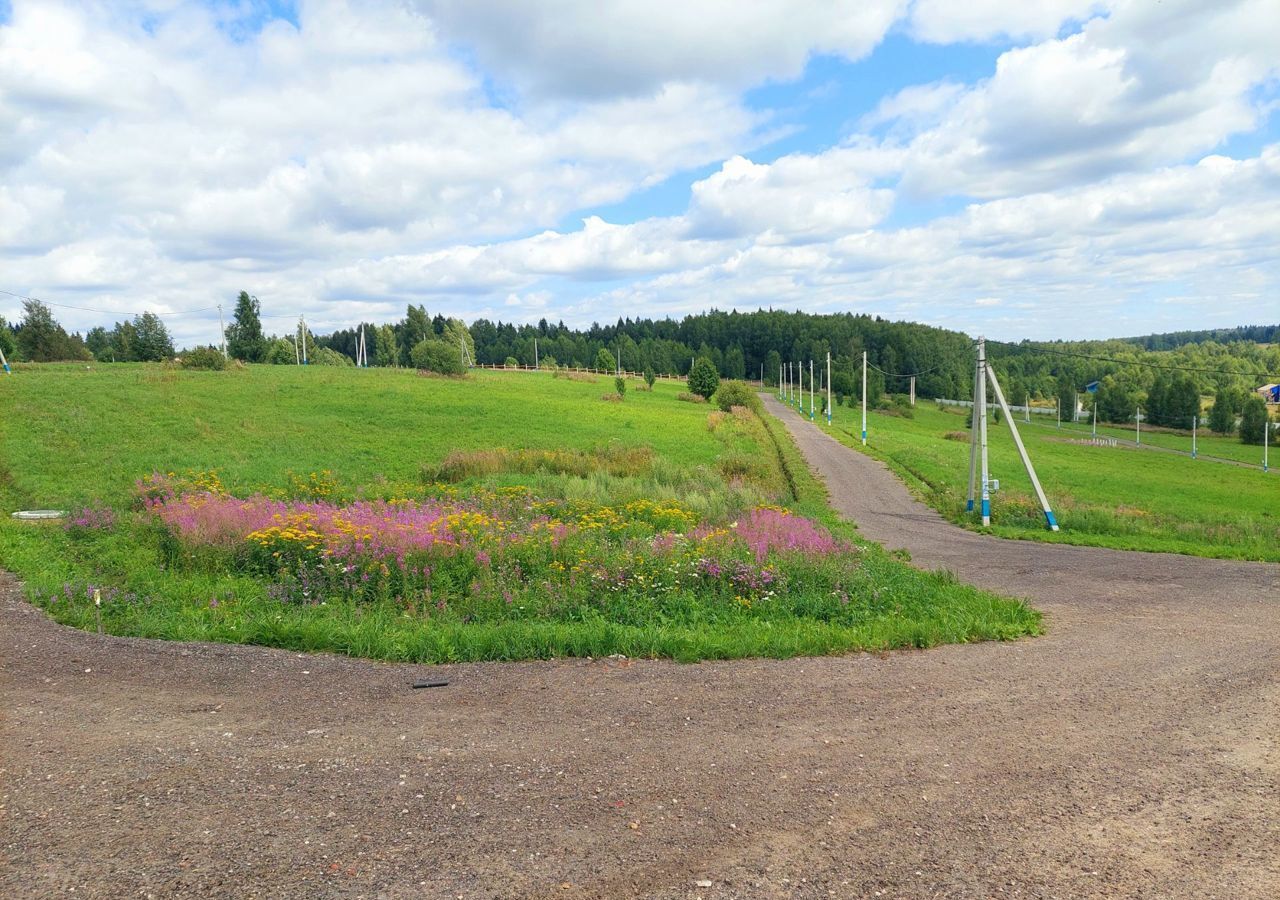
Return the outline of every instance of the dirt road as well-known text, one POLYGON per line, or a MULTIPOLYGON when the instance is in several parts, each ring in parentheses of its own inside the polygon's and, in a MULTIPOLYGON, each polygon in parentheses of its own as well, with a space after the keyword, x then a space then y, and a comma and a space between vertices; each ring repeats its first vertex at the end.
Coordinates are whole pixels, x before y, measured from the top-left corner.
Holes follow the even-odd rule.
POLYGON ((1280 567, 999 541, 957 530, 917 503, 879 466, 775 406, 841 508, 873 539, 911 550, 916 565, 949 567, 966 580, 1032 598, 1049 616, 1044 639, 887 655, 693 665, 612 660, 422 668, 246 648, 96 638, 55 626, 21 600, 12 582, 0 586, 2 896, 50 896, 501 897, 1275 897, 1280 888, 1280 567), (412 691, 407 682, 428 673, 451 679, 447 688, 412 691))

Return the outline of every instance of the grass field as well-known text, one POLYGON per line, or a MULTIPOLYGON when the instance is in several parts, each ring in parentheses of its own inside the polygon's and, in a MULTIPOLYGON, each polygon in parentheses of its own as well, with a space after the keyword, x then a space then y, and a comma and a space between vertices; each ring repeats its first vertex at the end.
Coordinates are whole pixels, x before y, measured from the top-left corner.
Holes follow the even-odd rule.
POLYGON ((920 573, 858 538, 834 513, 778 424, 748 413, 728 414, 677 399, 681 386, 659 383, 654 392, 628 391, 624 402, 605 401, 613 379, 579 381, 537 373, 479 373, 465 380, 427 378, 408 371, 259 367, 216 373, 184 372, 158 366, 28 366, 1 382, 0 497, 6 510, 53 507, 73 511, 67 523, 0 522, 0 564, 24 578, 31 599, 67 625, 96 628, 93 595, 98 592, 105 631, 126 635, 251 643, 400 660, 441 661, 621 654, 683 659, 803 655, 1019 636, 1039 631, 1039 615, 1024 605, 959 584, 945 573, 920 573))
MULTIPOLYGON (((992 531, 1000 536, 1236 559, 1280 561, 1280 477, 1275 473, 1130 447, 1087 446, 1088 428, 1058 430, 1053 424, 1019 425, 1032 460, 1062 529, 1057 533, 1048 532, 1006 425, 989 426, 990 473, 1001 481, 1001 490, 992 497, 992 531)), ((869 414, 869 453, 888 462, 920 497, 953 521, 973 528, 974 518, 965 512, 969 450, 965 408, 939 409, 936 404, 920 400, 911 419, 875 410, 869 414)), ((834 434, 847 445, 860 449, 860 412, 840 407, 834 423, 834 434)), ((1246 447, 1231 439, 1212 437, 1201 440, 1200 452, 1227 455, 1241 448, 1260 457, 1260 448, 1246 447)), ((1175 434, 1153 432, 1147 440, 1189 450, 1189 440, 1175 434)), ((1133 432, 1099 426, 1099 434, 1132 438, 1133 432)))

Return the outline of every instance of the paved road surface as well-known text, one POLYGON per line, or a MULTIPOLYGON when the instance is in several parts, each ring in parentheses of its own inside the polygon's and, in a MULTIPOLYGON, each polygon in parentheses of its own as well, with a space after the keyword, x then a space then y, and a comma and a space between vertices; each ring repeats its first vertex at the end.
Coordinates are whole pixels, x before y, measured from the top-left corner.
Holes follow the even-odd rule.
POLYGON ((985 586, 1027 596, 1048 613, 1049 635, 1041 639, 887 655, 706 664, 600 661, 441 667, 449 688, 411 692, 406 684, 426 669, 257 649, 99 638, 55 626, 21 600, 13 583, 0 584, 0 736, 1 896, 78 896, 657 897, 1276 897, 1280 889, 1280 567, 1001 541, 956 530, 913 500, 878 463, 846 449, 775 404, 840 508, 870 537, 985 586))

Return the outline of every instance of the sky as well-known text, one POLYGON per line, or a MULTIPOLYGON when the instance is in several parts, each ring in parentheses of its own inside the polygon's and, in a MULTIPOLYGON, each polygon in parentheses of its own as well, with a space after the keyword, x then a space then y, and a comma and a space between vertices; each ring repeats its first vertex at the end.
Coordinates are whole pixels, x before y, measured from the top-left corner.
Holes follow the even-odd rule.
MULTIPOLYGON (((680 0, 362 0, 358 2, 0 2, 0 289, 47 300, 66 326, 79 331, 148 310, 163 313, 178 345, 217 342, 218 303, 228 313, 241 289, 260 297, 266 330, 285 333, 301 313, 315 332, 401 317, 410 302, 449 316, 571 324, 760 307, 868 314, 917 321, 1005 340, 1091 338, 1280 321, 1280 9, 1274 0, 965 0, 680 0)), ((18 300, 0 294, 0 316, 19 318, 18 300)))

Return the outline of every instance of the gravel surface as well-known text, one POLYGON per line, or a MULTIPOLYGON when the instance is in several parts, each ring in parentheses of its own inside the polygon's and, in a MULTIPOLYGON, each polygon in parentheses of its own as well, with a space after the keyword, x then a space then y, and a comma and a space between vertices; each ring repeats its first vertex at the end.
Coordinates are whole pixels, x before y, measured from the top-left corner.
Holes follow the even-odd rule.
POLYGON ((1048 614, 1044 638, 872 656, 701 664, 614 660, 428 667, 395 665, 253 648, 105 638, 59 627, 24 602, 13 580, 0 581, 0 848, 0 896, 475 897, 1267 897, 1280 896, 1280 567, 996 540, 953 528, 920 504, 884 469, 773 404, 832 491, 833 502, 872 539, 911 551, 915 565, 949 568, 968 581, 1030 598, 1048 614), (411 680, 447 677, 448 687, 412 691, 411 680))

